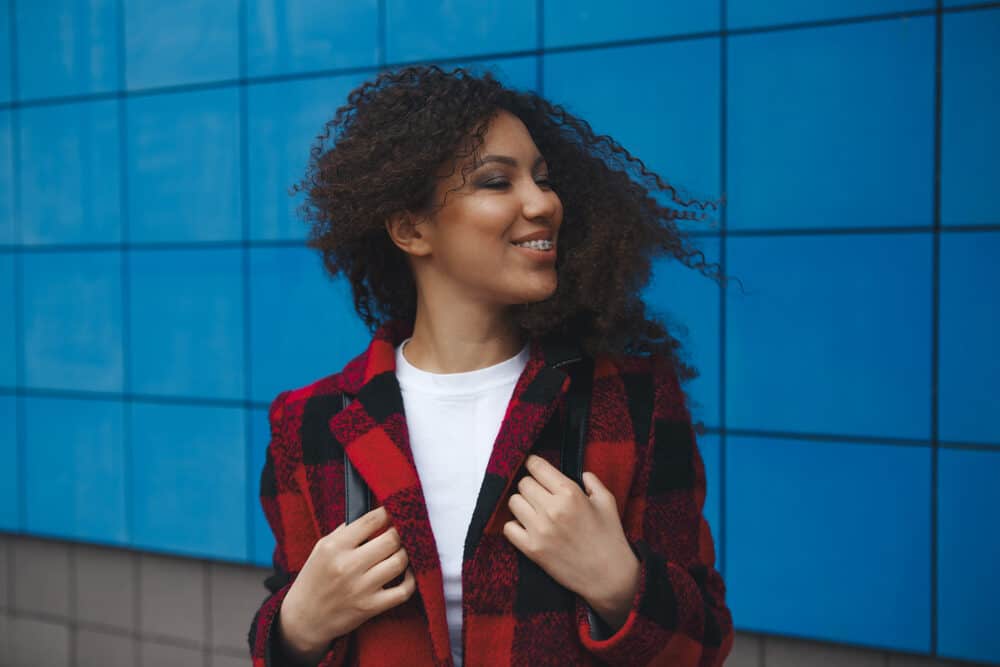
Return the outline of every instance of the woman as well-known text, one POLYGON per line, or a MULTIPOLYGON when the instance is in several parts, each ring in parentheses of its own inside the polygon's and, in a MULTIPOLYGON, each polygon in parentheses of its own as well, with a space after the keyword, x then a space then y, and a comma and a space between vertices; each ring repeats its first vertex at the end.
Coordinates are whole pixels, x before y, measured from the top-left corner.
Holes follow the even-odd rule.
POLYGON ((674 190, 608 137, 595 137, 586 123, 532 93, 507 89, 491 76, 417 65, 383 74, 353 91, 312 149, 304 211, 312 226, 309 244, 321 252, 326 269, 351 281, 356 310, 375 334, 369 348, 340 370, 305 387, 280 393, 270 408, 272 436, 261 481, 262 505, 276 538, 274 591, 256 612, 249 639, 254 665, 506 665, 510 664, 721 665, 731 648, 734 631, 708 525, 704 519, 705 475, 680 382, 693 376, 665 327, 647 316, 638 292, 649 279, 651 256, 665 251, 692 268, 706 266, 674 223, 688 213, 659 205, 649 189, 664 189, 682 206, 674 190), (568 421, 566 402, 574 365, 588 362, 590 407, 581 487, 560 470, 559 438, 568 421), (345 523, 344 453, 371 489, 378 506, 354 522, 345 523), (335 129, 335 146, 323 149, 335 129))

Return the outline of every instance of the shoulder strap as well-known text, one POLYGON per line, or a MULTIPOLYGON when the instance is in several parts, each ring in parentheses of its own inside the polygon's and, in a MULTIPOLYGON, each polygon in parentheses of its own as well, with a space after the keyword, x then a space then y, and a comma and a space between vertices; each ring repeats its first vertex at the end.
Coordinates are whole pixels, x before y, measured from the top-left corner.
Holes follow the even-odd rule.
POLYGON ((583 488, 582 474, 583 470, 583 458, 586 439, 586 425, 589 409, 594 363, 593 359, 588 356, 570 363, 569 372, 571 383, 567 399, 567 427, 564 432, 561 453, 561 471, 583 488))
MULTIPOLYGON (((372 504, 370 490, 344 451, 345 487, 345 522, 350 523, 369 511, 372 504)), ((352 400, 345 392, 342 396, 342 409, 346 409, 352 400)))

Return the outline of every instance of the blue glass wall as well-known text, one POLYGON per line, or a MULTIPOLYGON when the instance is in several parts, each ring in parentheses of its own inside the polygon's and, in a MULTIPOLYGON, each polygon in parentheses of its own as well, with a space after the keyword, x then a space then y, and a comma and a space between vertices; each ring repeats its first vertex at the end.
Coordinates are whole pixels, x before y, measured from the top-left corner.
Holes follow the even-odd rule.
POLYGON ((410 0, 55 0, 0 5, 0 418, 0 530, 267 566, 274 543, 255 497, 267 439, 266 407, 277 393, 337 370, 368 342, 343 281, 330 281, 303 243, 305 228, 286 189, 303 174, 312 139, 354 87, 386 65, 423 61, 491 66, 514 86, 538 90, 612 136, 692 197, 727 200, 710 225, 689 225, 707 257, 743 282, 725 289, 674 262, 660 262, 645 295, 655 311, 687 326, 681 337, 701 375, 689 385, 694 416, 709 429, 700 439, 710 485, 706 507, 737 628, 1000 664, 997 510, 1000 506, 1000 359, 991 346, 1000 327, 1000 197, 1000 129, 1000 4, 921 0, 712 2, 544 0, 451 3, 410 0))

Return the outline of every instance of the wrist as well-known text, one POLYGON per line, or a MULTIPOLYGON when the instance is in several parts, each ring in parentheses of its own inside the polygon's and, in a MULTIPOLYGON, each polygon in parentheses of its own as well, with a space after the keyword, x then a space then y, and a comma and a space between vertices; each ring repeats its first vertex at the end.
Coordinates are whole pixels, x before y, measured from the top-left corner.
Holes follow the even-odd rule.
POLYGON ((281 652, 298 664, 312 666, 317 665, 325 654, 327 643, 317 641, 302 633, 301 623, 296 622, 297 618, 291 609, 287 609, 284 600, 277 614, 278 618, 276 625, 277 635, 276 640, 280 645, 281 652))
POLYGON ((625 561, 626 565, 620 579, 612 582, 609 588, 585 599, 592 609, 615 631, 621 628, 630 613, 633 601, 640 582, 641 570, 641 563, 630 550, 631 558, 625 561))

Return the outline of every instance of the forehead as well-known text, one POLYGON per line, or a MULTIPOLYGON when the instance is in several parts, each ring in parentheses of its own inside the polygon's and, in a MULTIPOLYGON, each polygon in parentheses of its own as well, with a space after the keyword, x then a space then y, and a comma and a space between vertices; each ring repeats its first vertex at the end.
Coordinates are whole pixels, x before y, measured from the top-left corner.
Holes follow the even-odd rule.
POLYGON ((534 143, 523 121, 509 111, 501 109, 491 120, 486 135, 485 133, 483 148, 491 150, 509 146, 513 148, 522 147, 534 148, 534 143))

